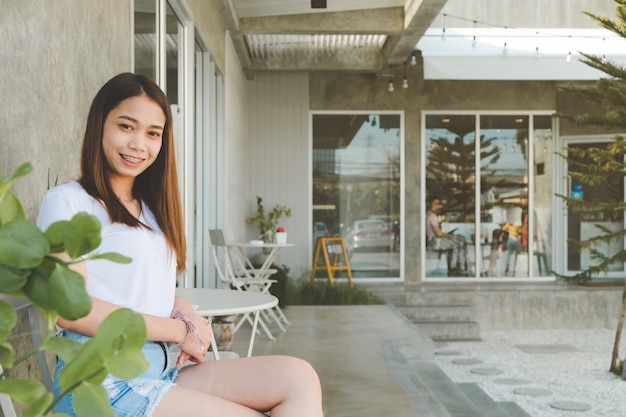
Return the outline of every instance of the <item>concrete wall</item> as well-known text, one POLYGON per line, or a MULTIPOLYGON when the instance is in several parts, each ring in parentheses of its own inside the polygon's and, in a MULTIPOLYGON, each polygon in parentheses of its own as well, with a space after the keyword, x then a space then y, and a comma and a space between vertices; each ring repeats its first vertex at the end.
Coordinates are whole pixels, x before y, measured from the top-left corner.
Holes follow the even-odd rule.
MULTIPOLYGON (((29 0, 0 0, 0 127, 0 172, 6 179, 22 162, 31 162, 34 167, 33 173, 15 183, 13 190, 21 200, 29 218, 35 217, 43 195, 48 188, 78 177, 80 152, 86 116, 93 96, 104 82, 117 73, 131 70, 131 15, 130 0, 114 0, 103 2, 99 0, 59 0, 54 2, 54 7, 42 7, 42 2, 29 0)), ((39 378, 38 368, 32 364, 20 367, 14 376, 39 378)), ((12 342, 18 352, 24 352, 32 345, 29 337, 16 337, 12 342)), ((13 335, 29 335, 27 322, 21 314, 19 324, 13 335)))
POLYGON ((42 7, 42 2, 29 0, 1 0, 0 5, 0 63, 0 125, 2 129, 0 136, 0 172, 6 178, 23 162, 32 162, 35 171, 15 185, 14 190, 22 200, 29 217, 34 217, 43 194, 50 187, 77 177, 79 170, 79 159, 85 120, 91 100, 101 85, 113 75, 131 68, 131 14, 130 0, 113 0, 105 2, 97 0, 60 0, 54 2, 54 7, 42 7))
POLYGON ((185 4, 188 6, 192 13, 194 21, 199 31, 203 34, 203 38, 207 43, 213 57, 217 65, 223 74, 225 74, 226 64, 226 33, 224 25, 220 17, 218 5, 216 0, 185 0, 185 4))
MULTIPOLYGON (((420 217, 420 201, 423 193, 420 188, 421 132, 421 116, 423 111, 436 110, 555 110, 557 103, 556 83, 549 81, 528 82, 508 81, 449 81, 423 80, 420 66, 410 67, 408 75, 409 88, 405 90, 397 87, 393 93, 388 93, 387 88, 390 78, 371 74, 346 74, 320 73, 310 74, 310 110, 400 110, 405 112, 405 239, 405 282, 418 282, 422 274, 421 267, 419 263, 423 232, 420 217)), ((398 74, 393 80, 398 87, 404 74, 398 74)))

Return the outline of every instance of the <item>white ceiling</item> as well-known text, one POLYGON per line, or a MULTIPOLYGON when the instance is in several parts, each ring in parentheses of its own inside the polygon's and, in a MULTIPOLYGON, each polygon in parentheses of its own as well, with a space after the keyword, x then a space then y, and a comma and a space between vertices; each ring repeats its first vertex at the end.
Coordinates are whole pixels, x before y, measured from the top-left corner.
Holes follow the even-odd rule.
POLYGON ((603 75, 578 61, 578 51, 603 54, 618 62, 625 61, 625 41, 602 29, 582 12, 586 10, 613 16, 615 5, 613 0, 328 0, 326 9, 312 9, 310 0, 217 0, 245 72, 251 78, 256 71, 356 71, 381 73, 406 64, 418 49, 424 59, 424 77, 432 79, 593 79, 603 75))
POLYGON ((311 9, 311 0, 232 0, 233 5, 240 18, 302 14, 335 12, 344 11, 375 9, 393 7, 404 7, 405 0, 327 0, 327 9, 311 9))

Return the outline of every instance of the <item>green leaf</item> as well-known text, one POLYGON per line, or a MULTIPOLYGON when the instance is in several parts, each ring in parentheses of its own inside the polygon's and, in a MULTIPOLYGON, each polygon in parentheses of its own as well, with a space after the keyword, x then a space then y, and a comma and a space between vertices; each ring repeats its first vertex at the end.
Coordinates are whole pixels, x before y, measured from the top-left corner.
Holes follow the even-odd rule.
POLYGON ((48 240, 38 227, 33 222, 25 220, 16 220, 0 227, 0 263, 15 268, 21 269, 34 268, 42 262, 44 256, 48 253, 50 248, 48 240))
POLYGON ((46 229, 45 234, 48 239, 50 243, 50 251, 53 253, 60 253, 65 252, 64 238, 65 234, 65 229, 69 226, 69 221, 62 220, 53 223, 46 229))
POLYGON ((114 262, 123 264, 127 264, 132 262, 132 258, 124 256, 117 253, 109 252, 100 254, 96 253, 89 255, 88 260, 100 259, 105 259, 114 262))
POLYGON ((132 348, 141 349, 145 343, 146 339, 146 328, 143 316, 127 308, 123 308, 114 311, 101 323, 94 337, 98 342, 98 352, 104 357, 117 354, 118 350, 132 348))
POLYGON ((103 387, 94 383, 83 382, 78 386, 74 392, 73 404, 78 417, 115 417, 108 400, 107 394, 103 387))
POLYGON ((28 270, 17 269, 0 264, 0 293, 10 293, 21 290, 27 281, 28 270))
POLYGON ((53 402, 54 398, 52 392, 47 392, 41 396, 34 401, 30 403, 27 409, 23 412, 22 417, 38 417, 43 416, 46 410, 50 407, 53 402))
POLYGON ((70 269, 66 265, 57 264, 53 272, 50 277, 50 287, 51 291, 50 295, 55 302, 56 306, 55 310, 59 313, 60 316, 68 320, 75 320, 85 316, 90 312, 92 304, 91 298, 87 292, 84 277, 79 273, 70 269))
POLYGON ((0 365, 4 368, 9 369, 14 366, 14 359, 15 353, 13 348, 11 344, 7 342, 2 342, 0 345, 0 365))
POLYGON ((105 359, 105 365, 109 373, 121 379, 131 379, 136 377, 148 369, 149 365, 141 349, 137 349, 127 348, 115 356, 107 359, 105 359))
POLYGON ((83 345, 83 344, 72 339, 64 337, 50 337, 42 343, 41 348, 50 351, 54 353, 62 359, 66 363, 71 361, 80 351, 83 345))
POLYGON ((7 182, 3 182, 0 177, 0 203, 4 199, 9 189, 16 180, 21 177, 26 175, 32 171, 32 165, 29 163, 24 163, 20 165, 11 177, 7 182))
POLYGON ((6 224, 14 220, 22 219, 26 218, 24 210, 19 200, 11 191, 7 191, 4 197, 0 201, 0 225, 6 224))
POLYGON ((17 322, 17 314, 11 303, 5 300, 0 299, 0 342, 6 340, 11 333, 12 329, 16 326, 17 322))
POLYGON ((94 338, 97 343, 97 349, 108 371, 117 377, 127 379, 136 377, 148 368, 148 364, 141 350, 146 342, 146 328, 144 318, 139 314, 127 308, 114 311, 100 325, 94 338))
POLYGON ((100 223, 97 217, 84 212, 80 212, 73 216, 65 230, 65 234, 64 238, 65 244, 65 249, 71 258, 77 258, 94 250, 100 245, 101 239, 100 231, 101 227, 100 223))
POLYGON ((20 403, 25 404, 32 402, 47 393, 45 386, 40 381, 18 378, 12 378, 8 379, 4 379, 0 380, 0 392, 5 393, 20 403))
POLYGON ((44 310, 49 310, 56 311, 56 302, 50 295, 50 285, 49 278, 56 265, 54 258, 46 257, 40 265, 35 268, 27 278, 27 282, 22 289, 29 300, 34 304, 44 310))
POLYGON ((59 383, 62 390, 66 390, 78 383, 85 380, 96 384, 100 384, 106 376, 107 372, 103 364, 102 357, 97 353, 96 344, 93 338, 82 345, 82 347, 76 356, 70 362, 66 362, 66 365, 59 374, 59 383))
POLYGON ((85 281, 81 274, 72 270, 63 264, 50 261, 45 263, 41 268, 36 270, 29 278, 27 283, 23 289, 28 298, 36 305, 45 310, 54 310, 62 317, 69 320, 75 320, 88 314, 91 309, 91 299, 86 290, 85 281), (50 265, 54 266, 50 270, 50 265))

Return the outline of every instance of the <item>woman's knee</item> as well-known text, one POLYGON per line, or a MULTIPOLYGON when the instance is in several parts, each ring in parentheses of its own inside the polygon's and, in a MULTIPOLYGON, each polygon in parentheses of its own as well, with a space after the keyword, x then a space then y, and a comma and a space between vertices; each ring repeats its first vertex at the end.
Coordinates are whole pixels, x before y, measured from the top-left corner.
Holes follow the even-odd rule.
POLYGON ((315 390, 321 392, 321 386, 318 374, 310 363, 302 359, 294 357, 285 356, 283 359, 285 361, 283 369, 291 375, 288 379, 292 387, 298 390, 304 389, 311 390, 315 390))

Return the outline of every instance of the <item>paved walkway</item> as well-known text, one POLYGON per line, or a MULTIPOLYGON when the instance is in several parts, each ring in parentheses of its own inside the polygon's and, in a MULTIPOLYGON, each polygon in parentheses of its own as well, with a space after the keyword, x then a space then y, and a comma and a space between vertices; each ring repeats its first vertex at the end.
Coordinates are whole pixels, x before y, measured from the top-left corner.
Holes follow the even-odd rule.
MULTIPOLYGON (((275 332, 276 341, 272 342, 262 333, 257 336, 253 355, 284 354, 296 356, 309 361, 319 373, 323 388, 325 416, 330 417, 358 416, 363 417, 375 416, 414 417, 420 406, 407 379, 405 359, 431 361, 433 357, 433 342, 419 332, 416 327, 390 306, 290 306, 285 311, 291 323, 285 333, 275 332)), ((249 332, 245 325, 235 336, 234 350, 243 355, 249 332)))
MULTIPOLYGON (((325 417, 379 417, 383 416, 404 417, 482 417, 487 415, 526 417, 525 413, 507 412, 483 393, 473 394, 477 387, 460 387, 449 379, 434 362, 434 343, 393 307, 384 305, 371 306, 290 306, 285 311, 291 323, 285 333, 275 332, 277 339, 272 342, 262 333, 257 336, 253 355, 286 354, 300 357, 310 362, 319 373, 323 388, 325 417), (489 408, 496 414, 484 414, 489 408), (473 398, 476 405, 467 398, 473 398)), ((236 334, 233 350, 241 355, 245 354, 250 330, 245 326, 236 334)))

